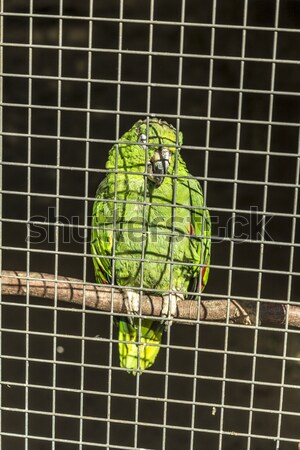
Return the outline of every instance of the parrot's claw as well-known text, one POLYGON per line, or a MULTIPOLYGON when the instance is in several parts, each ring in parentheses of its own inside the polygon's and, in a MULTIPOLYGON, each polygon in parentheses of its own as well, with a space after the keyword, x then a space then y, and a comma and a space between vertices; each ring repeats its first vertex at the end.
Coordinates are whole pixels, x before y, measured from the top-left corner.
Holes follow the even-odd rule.
POLYGON ((140 312, 140 295, 138 292, 129 290, 124 288, 123 293, 124 301, 126 309, 127 314, 129 315, 128 319, 131 325, 134 327, 134 316, 139 314, 140 312))
POLYGON ((177 301, 179 296, 175 293, 171 293, 163 295, 163 299, 161 315, 162 317, 162 323, 167 331, 168 327, 172 325, 173 321, 173 317, 175 316, 177 309, 177 301))

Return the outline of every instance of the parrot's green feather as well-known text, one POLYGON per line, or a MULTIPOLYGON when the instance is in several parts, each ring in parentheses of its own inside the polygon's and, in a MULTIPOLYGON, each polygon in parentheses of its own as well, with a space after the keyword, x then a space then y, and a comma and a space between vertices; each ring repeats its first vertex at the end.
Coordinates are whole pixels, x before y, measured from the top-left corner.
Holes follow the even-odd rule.
POLYGON ((162 328, 159 323, 148 319, 143 319, 142 321, 141 327, 137 326, 139 321, 135 320, 135 327, 126 321, 122 320, 119 321, 119 342, 120 366, 127 369, 132 369, 132 373, 135 374, 138 367, 142 371, 151 366, 154 362, 159 351, 162 334, 162 328))
MULTIPOLYGON (((145 120, 137 122, 110 151, 106 167, 107 175, 98 188, 93 209, 92 236, 91 247, 95 269, 96 278, 99 283, 114 283, 124 288, 145 288, 154 293, 162 293, 162 291, 201 292, 208 280, 210 258, 211 228, 209 213, 205 207, 201 187, 197 180, 190 176, 179 152, 179 147, 182 143, 182 134, 177 132, 173 127, 158 119, 149 119, 148 124, 145 120), (156 185, 147 174, 149 162, 155 153, 162 147, 167 148, 172 155, 167 173, 160 185, 156 185)), ((152 365, 158 353, 163 329, 161 322, 145 319, 139 322, 136 318, 133 326, 125 319, 119 319, 119 341, 120 365, 134 373, 138 370, 144 370, 152 365)))

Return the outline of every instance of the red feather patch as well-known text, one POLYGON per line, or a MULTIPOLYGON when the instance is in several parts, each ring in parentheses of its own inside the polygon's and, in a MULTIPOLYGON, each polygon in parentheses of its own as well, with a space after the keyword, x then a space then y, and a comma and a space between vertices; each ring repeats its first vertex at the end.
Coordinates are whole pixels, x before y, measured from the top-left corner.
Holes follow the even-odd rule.
POLYGON ((188 232, 191 236, 195 235, 195 231, 194 227, 191 223, 187 225, 188 231, 188 232))

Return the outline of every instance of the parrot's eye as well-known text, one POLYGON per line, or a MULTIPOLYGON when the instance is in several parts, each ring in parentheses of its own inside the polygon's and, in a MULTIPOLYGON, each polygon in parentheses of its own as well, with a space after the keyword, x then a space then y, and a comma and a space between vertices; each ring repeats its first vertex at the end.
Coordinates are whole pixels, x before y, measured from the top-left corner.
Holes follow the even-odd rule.
POLYGON ((147 149, 147 144, 146 146, 147 140, 147 138, 145 134, 141 134, 139 137, 138 142, 141 147, 145 150, 147 149))

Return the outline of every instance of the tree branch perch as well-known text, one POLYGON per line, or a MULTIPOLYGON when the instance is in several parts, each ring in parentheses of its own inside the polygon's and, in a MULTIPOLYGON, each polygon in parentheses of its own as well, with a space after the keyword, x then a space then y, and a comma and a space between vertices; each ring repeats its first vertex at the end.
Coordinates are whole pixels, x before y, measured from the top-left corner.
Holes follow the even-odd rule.
MULTIPOLYGON (((123 296, 121 290, 115 289, 113 296, 113 308, 111 304, 111 287, 106 287, 85 283, 77 279, 60 276, 55 279, 55 275, 36 272, 27 273, 22 271, 2 271, 1 278, 2 294, 10 296, 23 296, 27 294, 27 289, 30 296, 54 300, 57 292, 57 300, 73 304, 81 305, 102 311, 118 313, 126 313, 123 296)), ((197 320, 198 314, 201 321, 225 322, 227 318, 232 323, 251 325, 255 324, 257 302, 239 302, 232 300, 220 299, 222 300, 201 300, 200 307, 198 302, 194 300, 178 300, 176 318, 184 320, 197 320)), ((285 326, 286 320, 289 326, 300 327, 300 306, 266 302, 260 302, 260 321, 261 325, 285 326)), ((143 294, 142 315, 157 317, 161 317, 162 297, 143 294)))

